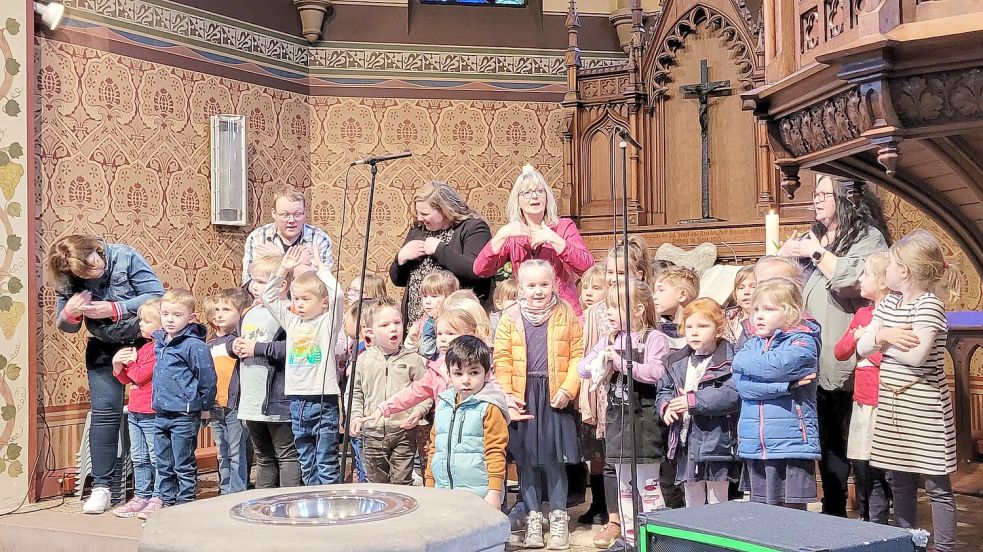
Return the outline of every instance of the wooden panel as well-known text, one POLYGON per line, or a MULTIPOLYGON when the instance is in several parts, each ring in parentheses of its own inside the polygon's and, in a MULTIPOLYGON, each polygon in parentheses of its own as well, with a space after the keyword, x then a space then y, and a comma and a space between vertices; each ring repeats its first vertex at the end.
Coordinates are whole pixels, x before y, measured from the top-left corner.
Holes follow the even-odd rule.
MULTIPOLYGON (((701 143, 698 100, 683 97, 677 87, 700 82, 700 59, 708 59, 710 80, 730 80, 732 88, 739 86, 739 73, 722 41, 701 27, 701 36, 688 36, 685 49, 677 53, 678 66, 673 69, 670 96, 662 105, 664 115, 666 143, 665 179, 667 191, 667 222, 700 217, 701 143)), ((738 95, 711 98, 709 108, 711 215, 729 221, 746 221, 755 219, 756 185, 754 118, 751 112, 741 110, 741 101, 738 95)))

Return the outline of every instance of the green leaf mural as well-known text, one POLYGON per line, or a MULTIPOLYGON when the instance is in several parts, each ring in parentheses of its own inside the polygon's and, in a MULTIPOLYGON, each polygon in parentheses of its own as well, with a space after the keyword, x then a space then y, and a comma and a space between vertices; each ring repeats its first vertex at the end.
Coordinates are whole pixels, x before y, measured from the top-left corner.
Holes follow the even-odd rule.
POLYGON ((15 443, 8 444, 6 456, 8 460, 16 460, 19 458, 22 451, 22 447, 15 443))
POLYGON ((16 100, 10 98, 4 106, 3 110, 6 114, 12 117, 16 117, 21 111, 19 104, 16 100))
POLYGON ((24 154, 24 150, 22 145, 18 142, 13 142, 7 147, 7 152, 10 157, 14 159, 20 158, 24 154))
POLYGON ((18 236, 14 235, 9 235, 7 238, 7 247, 13 251, 19 250, 22 244, 22 238, 18 236))
POLYGON ((18 34, 20 30, 20 23, 16 20, 12 18, 8 18, 5 23, 5 28, 6 32, 12 35, 18 34))
POLYGON ((7 380, 12 381, 16 380, 19 376, 21 372, 21 368, 16 364, 11 363, 6 366, 3 370, 4 376, 7 380))
POLYGON ((17 477, 23 474, 23 464, 19 461, 12 461, 9 466, 7 472, 10 477, 17 477))
POLYGON ((0 408, 0 418, 4 421, 10 421, 15 417, 16 413, 16 407, 12 405, 6 405, 0 408))
POLYGON ((10 277, 8 284, 8 289, 10 293, 15 294, 19 293, 24 287, 20 279, 16 277, 10 277))
POLYGON ((13 76, 17 75, 20 71, 20 64, 17 60, 13 58, 8 58, 5 64, 5 70, 9 75, 13 76))
POLYGON ((17 217, 21 216, 22 212, 22 207, 20 203, 16 202, 12 202, 7 205, 6 210, 7 214, 12 217, 17 217))
POLYGON ((13 304, 12 298, 8 296, 0 296, 0 310, 5 312, 10 311, 13 304))

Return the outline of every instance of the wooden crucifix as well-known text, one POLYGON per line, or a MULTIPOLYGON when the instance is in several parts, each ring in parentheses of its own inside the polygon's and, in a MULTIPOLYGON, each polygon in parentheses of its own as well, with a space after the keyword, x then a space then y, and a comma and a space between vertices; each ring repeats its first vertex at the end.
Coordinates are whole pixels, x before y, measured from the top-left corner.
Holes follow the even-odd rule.
POLYGON ((730 95, 732 91, 730 87, 730 81, 709 81, 708 61, 704 59, 700 61, 701 79, 700 83, 680 86, 680 91, 688 98, 693 98, 699 100, 699 119, 701 131, 702 146, 701 150, 701 218, 679 221, 684 223, 699 222, 713 222, 721 220, 710 216, 709 175, 710 162, 709 149, 709 119, 708 115, 709 101, 711 97, 730 95))

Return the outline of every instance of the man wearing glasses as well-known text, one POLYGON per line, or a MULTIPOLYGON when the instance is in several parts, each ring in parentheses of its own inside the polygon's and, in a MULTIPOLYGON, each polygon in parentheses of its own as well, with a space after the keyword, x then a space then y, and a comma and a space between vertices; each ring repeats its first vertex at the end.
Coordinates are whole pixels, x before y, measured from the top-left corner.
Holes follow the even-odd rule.
POLYGON ((330 269, 333 265, 332 246, 330 239, 325 231, 312 225, 306 224, 306 204, 304 194, 292 187, 286 187, 278 192, 274 200, 273 214, 274 222, 261 226, 250 233, 245 242, 242 279, 244 286, 249 280, 249 269, 254 259, 259 257, 283 255, 291 245, 306 245, 310 255, 318 254, 323 264, 330 269))

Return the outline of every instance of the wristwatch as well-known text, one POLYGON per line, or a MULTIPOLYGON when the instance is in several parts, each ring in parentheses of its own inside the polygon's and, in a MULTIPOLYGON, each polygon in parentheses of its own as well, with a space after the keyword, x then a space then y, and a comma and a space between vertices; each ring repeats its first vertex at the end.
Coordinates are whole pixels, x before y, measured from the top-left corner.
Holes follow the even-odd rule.
POLYGON ((821 248, 813 252, 811 257, 813 264, 818 264, 822 259, 826 252, 826 250, 821 248))

